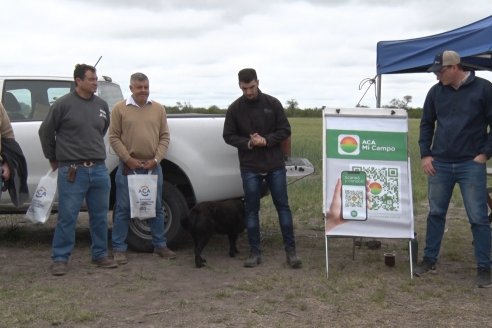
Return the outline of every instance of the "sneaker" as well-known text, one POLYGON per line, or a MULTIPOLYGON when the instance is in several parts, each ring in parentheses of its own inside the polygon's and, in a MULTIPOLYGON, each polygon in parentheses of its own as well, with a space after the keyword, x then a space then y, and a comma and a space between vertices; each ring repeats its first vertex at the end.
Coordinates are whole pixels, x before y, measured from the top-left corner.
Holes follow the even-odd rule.
POLYGON ((430 261, 424 259, 420 264, 417 264, 413 271, 413 274, 418 277, 420 277, 425 274, 428 273, 435 273, 437 272, 435 264, 430 262, 430 261))
POLYGON ((106 268, 111 269, 109 268, 114 268, 118 267, 118 265, 114 260, 110 259, 107 257, 103 257, 95 260, 92 260, 92 263, 102 268, 106 268))
POLYGON ((477 287, 482 288, 488 288, 492 287, 491 276, 491 271, 485 268, 478 268, 477 271, 476 281, 477 287))
POLYGON ((286 253, 286 257, 287 263, 291 268, 301 268, 302 266, 302 261, 297 256, 295 250, 291 250, 286 253))
POLYGON ((248 257, 244 263, 244 267, 246 267, 250 268, 255 267, 261 263, 261 255, 259 254, 250 253, 249 257, 248 257))
POLYGON ((119 265, 123 265, 128 263, 127 256, 126 257, 126 252, 116 251, 114 251, 113 254, 113 258, 115 262, 119 265))
POLYGON ((177 257, 176 253, 171 250, 167 247, 164 247, 160 248, 155 248, 154 251, 154 255, 158 256, 162 258, 169 259, 174 259, 177 257))
POLYGON ((61 276, 65 275, 68 271, 68 266, 67 262, 63 262, 59 261, 61 262, 54 262, 51 266, 51 271, 52 275, 57 276, 61 276))

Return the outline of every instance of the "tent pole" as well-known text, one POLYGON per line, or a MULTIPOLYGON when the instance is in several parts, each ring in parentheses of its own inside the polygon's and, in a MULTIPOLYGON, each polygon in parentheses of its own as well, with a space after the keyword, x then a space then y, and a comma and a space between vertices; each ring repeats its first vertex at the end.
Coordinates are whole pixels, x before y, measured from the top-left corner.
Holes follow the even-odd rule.
POLYGON ((376 98, 376 108, 381 108, 381 75, 377 75, 376 86, 376 93, 377 91, 376 98))

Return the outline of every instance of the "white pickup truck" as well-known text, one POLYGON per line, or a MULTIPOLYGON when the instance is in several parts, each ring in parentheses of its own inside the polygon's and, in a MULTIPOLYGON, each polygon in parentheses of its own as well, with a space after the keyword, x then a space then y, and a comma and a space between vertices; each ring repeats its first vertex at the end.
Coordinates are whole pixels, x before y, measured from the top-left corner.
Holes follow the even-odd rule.
MULTIPOLYGON (((243 197, 243 192, 236 149, 226 144, 222 138, 222 132, 224 119, 224 115, 186 115, 176 114, 167 116, 171 135, 171 141, 166 157, 161 163, 164 178, 163 195, 167 239, 170 244, 179 242, 184 232, 180 224, 181 219, 191 207, 200 202, 243 197)), ((59 97, 74 89, 73 77, 0 76, 1 100, 10 118, 16 138, 24 153, 28 167, 28 182, 31 199, 40 179, 50 168, 48 161, 43 155, 38 135, 38 130, 52 103, 59 97)), ((150 230, 145 220, 131 220, 127 241, 129 246, 134 250, 147 251, 152 249, 150 230)), ((107 101, 110 109, 123 97, 120 86, 112 82, 110 77, 102 76, 98 82, 98 95, 107 101)), ((119 159, 106 141, 107 149, 106 165, 110 171, 112 186, 110 196, 110 209, 113 208, 115 195, 114 178, 119 159)), ((287 167, 289 175, 307 175, 313 169, 308 160, 297 159, 295 163, 287 167)), ((4 192, 1 197, 0 212, 4 213, 21 212, 27 210, 29 203, 25 203, 22 208, 16 208, 12 205, 8 193, 4 192)), ((56 202, 53 209, 56 211, 56 202)))

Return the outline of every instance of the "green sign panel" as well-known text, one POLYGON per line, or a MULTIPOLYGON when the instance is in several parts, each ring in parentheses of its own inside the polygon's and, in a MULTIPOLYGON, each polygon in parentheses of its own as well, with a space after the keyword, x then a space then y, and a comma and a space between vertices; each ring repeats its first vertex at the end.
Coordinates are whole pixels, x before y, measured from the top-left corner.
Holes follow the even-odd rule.
POLYGON ((358 131, 354 130, 342 130, 326 129, 326 156, 329 158, 352 159, 384 160, 391 161, 406 161, 408 156, 407 147, 407 134, 403 132, 358 131))

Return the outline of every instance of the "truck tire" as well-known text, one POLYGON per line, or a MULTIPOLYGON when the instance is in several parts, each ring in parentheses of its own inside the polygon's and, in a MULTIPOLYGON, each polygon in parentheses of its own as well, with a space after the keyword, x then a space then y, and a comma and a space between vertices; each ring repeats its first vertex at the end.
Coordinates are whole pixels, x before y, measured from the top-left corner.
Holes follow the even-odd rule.
MULTIPOLYGON (((188 214, 188 207, 185 199, 180 190, 170 183, 164 180, 163 185, 163 201, 165 228, 165 233, 168 246, 177 245, 184 238, 185 232, 181 225, 181 218, 188 214)), ((152 240, 150 228, 146 220, 130 219, 129 225, 129 229, 126 241, 130 249, 141 252, 152 252, 153 250, 152 240)))

